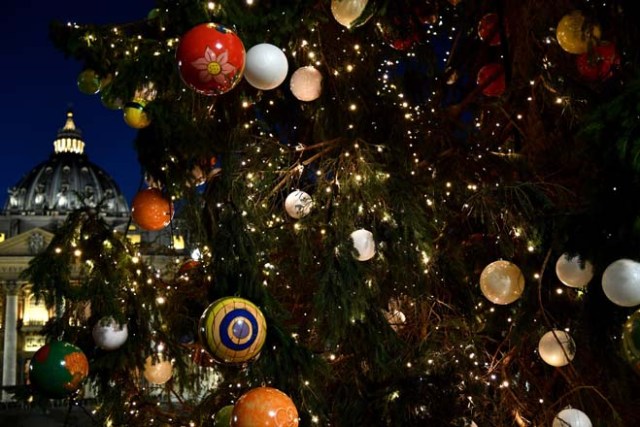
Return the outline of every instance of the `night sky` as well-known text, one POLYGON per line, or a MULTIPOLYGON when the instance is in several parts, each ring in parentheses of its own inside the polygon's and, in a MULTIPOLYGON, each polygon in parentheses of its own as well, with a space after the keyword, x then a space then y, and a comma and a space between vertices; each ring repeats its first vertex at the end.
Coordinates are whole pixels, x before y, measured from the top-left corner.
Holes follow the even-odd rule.
POLYGON ((113 0, 101 2, 70 0, 55 1, 35 0, 5 0, 0 18, 0 92, 3 102, 0 124, 2 142, 0 176, 0 203, 4 206, 8 188, 16 184, 19 179, 39 163, 46 160, 53 151, 53 142, 59 129, 64 125, 67 109, 73 109, 76 126, 82 131, 85 144, 85 152, 91 161, 106 170, 119 185, 129 203, 140 185, 141 173, 133 143, 136 131, 125 124, 121 111, 110 111, 101 104, 99 95, 86 95, 77 90, 77 77, 82 65, 74 60, 65 58, 64 54, 53 47, 48 35, 50 21, 86 23, 120 23, 145 18, 154 5, 153 0, 113 0))

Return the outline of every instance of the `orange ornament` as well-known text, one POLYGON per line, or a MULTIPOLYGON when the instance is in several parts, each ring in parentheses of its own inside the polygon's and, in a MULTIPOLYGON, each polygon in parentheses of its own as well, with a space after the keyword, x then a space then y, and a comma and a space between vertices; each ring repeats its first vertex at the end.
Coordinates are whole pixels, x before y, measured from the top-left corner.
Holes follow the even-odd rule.
POLYGON ((153 188, 148 188, 137 193, 133 200, 131 212, 133 219, 138 226, 143 229, 149 231, 154 231, 161 230, 169 224, 173 216, 174 210, 173 205, 162 193, 159 189, 153 188))
POLYGON ((297 427, 299 423, 298 412, 291 398, 281 391, 277 389, 269 387, 258 387, 248 391, 240 397, 234 406, 231 418, 231 427, 252 427, 256 426, 267 427, 297 427))

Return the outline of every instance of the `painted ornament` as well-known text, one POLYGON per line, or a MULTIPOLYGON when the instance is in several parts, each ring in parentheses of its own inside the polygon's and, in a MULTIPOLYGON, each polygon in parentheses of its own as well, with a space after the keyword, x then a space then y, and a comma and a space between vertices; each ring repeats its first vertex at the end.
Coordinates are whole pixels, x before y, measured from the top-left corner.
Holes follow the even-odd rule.
POLYGON ((89 373, 89 362, 83 351, 78 347, 68 342, 60 341, 53 341, 46 344, 35 353, 29 364, 29 380, 34 389, 50 398, 59 399, 68 397, 79 389, 89 373))
POLYGON ((248 391, 241 396, 234 406, 231 418, 231 427, 297 427, 299 423, 299 419, 297 409, 290 397, 278 389, 270 387, 258 387, 248 391))
POLYGON ((120 348, 126 341, 128 337, 128 328, 126 323, 121 324, 112 317, 107 316, 99 320, 94 326, 92 330, 92 335, 95 342, 98 347, 104 350, 111 351, 120 348))
POLYGON ((284 206, 286 211, 289 216, 295 219, 301 218, 309 214, 313 206, 313 200, 309 194, 301 190, 295 190, 289 194, 285 200, 284 206))
POLYGON ((244 71, 246 53, 243 43, 234 31, 215 23, 205 23, 196 26, 183 35, 180 40, 176 54, 180 76, 185 84, 198 93, 209 96, 220 95, 229 91, 240 81, 244 71))

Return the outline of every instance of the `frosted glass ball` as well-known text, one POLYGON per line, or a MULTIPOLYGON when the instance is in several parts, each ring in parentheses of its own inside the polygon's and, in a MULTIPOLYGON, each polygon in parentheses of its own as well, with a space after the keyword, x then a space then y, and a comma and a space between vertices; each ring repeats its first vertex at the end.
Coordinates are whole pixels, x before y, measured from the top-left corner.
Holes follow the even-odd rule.
POLYGON ((311 101, 315 100, 320 96, 322 88, 322 74, 314 66, 304 66, 306 67, 301 67, 296 70, 291 77, 290 82, 290 89, 294 96, 301 101, 311 101))
POLYGON ((353 24, 363 13, 368 3, 368 0, 332 0, 331 5, 331 11, 336 21, 347 28, 351 28, 353 24))
POLYGON ((270 90, 279 86, 286 78, 288 71, 288 62, 286 57, 282 50, 276 46, 268 43, 261 43, 252 47, 247 51, 245 64, 244 77, 253 87, 263 90, 270 90))
POLYGON ((359 229, 351 233, 350 237, 352 238, 354 247, 358 253, 356 257, 359 261, 365 261, 369 260, 374 256, 376 251, 375 247, 375 243, 373 235, 370 231, 363 229, 359 229))
POLYGON ((484 268, 480 276, 480 287, 483 294, 488 300, 496 304, 504 305, 509 304, 519 299, 523 292, 525 283, 523 275, 519 267, 508 261, 500 260, 491 263, 484 268))
POLYGON ((586 287, 593 277, 593 265, 588 261, 583 262, 579 256, 571 257, 565 253, 559 257, 556 263, 556 274, 558 278, 564 285, 575 288, 582 288, 586 287))
POLYGON ((575 355, 576 349, 575 343, 570 335, 564 331, 558 330, 552 330, 544 334, 539 341, 538 347, 538 351, 543 361, 552 366, 557 367, 561 367, 570 363, 573 359, 575 355))
POLYGON ((309 214, 313 206, 313 200, 309 194, 303 191, 299 190, 295 190, 289 194, 285 200, 285 210, 290 217, 297 219, 301 218, 309 214))
POLYGON ((588 416, 583 412, 577 409, 572 408, 564 409, 557 414, 553 421, 552 427, 592 427, 592 424, 588 416))
POLYGON ((631 307, 640 305, 640 263, 630 259, 619 259, 610 264, 603 273, 602 278, 602 284, 603 290, 608 299, 617 305, 624 307, 631 307))
POLYGON ((120 348, 126 341, 128 337, 128 329, 127 324, 121 324, 112 317, 108 316, 99 320, 94 326, 92 333, 93 339, 98 347, 104 350, 111 351, 120 348))
POLYGON ((171 379, 173 370, 171 362, 162 354, 158 354, 155 361, 153 356, 148 356, 145 361, 144 370, 143 374, 146 380, 151 384, 162 385, 171 379))

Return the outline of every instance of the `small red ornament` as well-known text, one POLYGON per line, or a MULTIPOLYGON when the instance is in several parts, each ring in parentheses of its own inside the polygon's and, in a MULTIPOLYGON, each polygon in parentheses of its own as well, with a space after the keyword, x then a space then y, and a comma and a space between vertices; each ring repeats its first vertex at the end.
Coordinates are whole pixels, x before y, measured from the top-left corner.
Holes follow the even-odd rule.
POLYGON ((281 391, 275 388, 267 387, 258 387, 248 391, 240 397, 234 406, 231 419, 231 427, 252 427, 256 426, 267 427, 297 427, 299 423, 298 413, 296 407, 291 398, 281 391))
POLYGON ((174 210, 173 205, 162 193, 158 188, 147 188, 137 193, 133 199, 131 212, 134 222, 141 228, 148 231, 154 231, 161 230, 169 224, 173 216, 174 210))
POLYGON ((194 27, 182 36, 178 46, 176 54, 180 75, 185 84, 197 92, 206 95, 220 95, 232 89, 241 79, 245 65, 245 49, 241 40, 233 31, 215 23, 205 23, 194 27))
POLYGON ((477 74, 477 84, 482 87, 482 93, 487 96, 497 97, 502 95, 504 93, 506 86, 504 71, 502 64, 498 63, 491 63, 482 67, 477 74))
POLYGON ((613 75, 613 69, 620 65, 620 59, 614 43, 608 42, 604 42, 596 46, 591 50, 576 57, 576 62, 577 70, 584 79, 590 81, 605 80, 613 75))
POLYGON ((490 46, 495 46, 500 45, 501 41, 500 31, 499 26, 499 16, 495 13, 486 13, 481 19, 478 26, 478 32, 479 38, 483 41, 488 42, 490 46))

